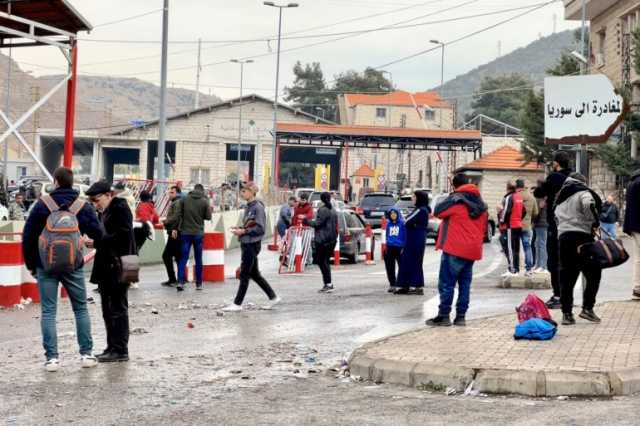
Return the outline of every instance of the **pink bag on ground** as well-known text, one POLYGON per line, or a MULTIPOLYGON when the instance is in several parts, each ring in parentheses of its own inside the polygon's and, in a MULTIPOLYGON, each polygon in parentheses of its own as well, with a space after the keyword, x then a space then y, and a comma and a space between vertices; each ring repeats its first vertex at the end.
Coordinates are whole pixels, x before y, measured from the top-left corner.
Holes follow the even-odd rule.
POLYGON ((525 299, 523 303, 519 306, 516 309, 518 320, 521 323, 532 318, 538 318, 554 322, 546 305, 535 293, 530 293, 525 299))

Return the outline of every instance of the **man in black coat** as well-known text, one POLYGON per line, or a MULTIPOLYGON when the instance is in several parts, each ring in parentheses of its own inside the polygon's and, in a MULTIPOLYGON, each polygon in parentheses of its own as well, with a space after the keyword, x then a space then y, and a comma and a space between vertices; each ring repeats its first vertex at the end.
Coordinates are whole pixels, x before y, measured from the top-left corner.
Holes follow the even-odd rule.
POLYGON ((105 232, 101 240, 93 242, 96 248, 96 255, 90 281, 98 284, 102 302, 102 310, 107 336, 107 347, 103 353, 97 356, 99 362, 117 362, 128 361, 129 320, 128 315, 128 284, 119 281, 120 268, 119 257, 137 254, 137 250, 133 230, 133 216, 126 200, 115 196, 107 182, 101 181, 93 184, 85 193, 90 197, 91 201, 102 214, 102 221, 105 232))
MULTIPOLYGON (((88 312, 84 272, 82 267, 70 273, 56 274, 44 271, 40 257, 39 248, 39 238, 46 225, 47 219, 51 212, 43 200, 39 200, 26 221, 23 233, 22 249, 26 267, 37 280, 41 298, 41 322, 46 359, 45 370, 52 372, 57 371, 59 367, 56 326, 57 296, 59 283, 67 290, 73 309, 77 326, 77 339, 80 347, 81 363, 83 367, 88 368, 96 365, 96 359, 92 354, 93 345, 90 320, 88 312)), ((49 195, 60 209, 70 209, 80 195, 73 188, 74 177, 71 169, 60 167, 54 173, 54 181, 55 189, 49 195)), ((95 210, 89 203, 85 203, 78 211, 76 216, 81 234, 86 235, 90 238, 97 241, 102 238, 103 232, 95 210)))
POLYGON ((634 245, 634 260, 633 283, 633 298, 640 298, 640 169, 634 172, 631 176, 631 181, 627 188, 626 197, 626 206, 624 223, 623 227, 623 231, 632 237, 634 245))
POLYGON ((553 290, 553 295, 546 303, 547 307, 551 309, 561 309, 560 295, 561 291, 559 277, 558 231, 555 216, 555 198, 567 178, 571 173, 569 155, 563 151, 558 151, 553 155, 552 172, 547 177, 543 183, 534 190, 534 195, 537 199, 546 197, 547 203, 547 218, 548 224, 547 253, 548 255, 547 268, 550 272, 553 290))

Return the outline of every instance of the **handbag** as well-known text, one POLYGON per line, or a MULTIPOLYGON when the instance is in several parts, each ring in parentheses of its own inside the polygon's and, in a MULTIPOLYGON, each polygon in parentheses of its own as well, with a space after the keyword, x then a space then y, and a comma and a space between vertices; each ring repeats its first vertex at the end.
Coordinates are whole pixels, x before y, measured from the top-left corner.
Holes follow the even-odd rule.
POLYGON ((596 232, 596 241, 578 246, 578 252, 586 262, 588 262, 593 266, 602 269, 610 268, 618 266, 624 263, 629 259, 629 255, 620 240, 606 239, 602 239, 600 232, 604 232, 607 236, 612 237, 605 229, 600 228, 599 232, 596 232))
POLYGON ((118 281, 121 283, 134 283, 139 282, 139 278, 140 264, 138 255, 126 255, 118 257, 119 276, 118 281))

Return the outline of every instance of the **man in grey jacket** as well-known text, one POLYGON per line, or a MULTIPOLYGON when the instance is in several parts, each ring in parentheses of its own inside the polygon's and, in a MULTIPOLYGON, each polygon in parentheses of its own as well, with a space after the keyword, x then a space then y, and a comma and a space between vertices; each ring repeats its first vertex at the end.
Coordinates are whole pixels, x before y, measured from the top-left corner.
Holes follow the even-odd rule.
POLYGON ((255 198, 259 190, 256 184, 252 182, 248 182, 242 187, 240 195, 246 203, 242 227, 232 228, 232 233, 240 239, 241 248, 240 284, 234 302, 223 309, 223 311, 232 312, 241 311, 244 298, 248 289, 249 280, 253 279, 268 296, 270 302, 262 308, 269 310, 281 301, 259 270, 258 259, 266 229, 266 217, 264 204, 255 198))
POLYGON ((575 321, 572 311, 573 305, 573 289, 581 271, 586 279, 586 285, 584 290, 582 310, 579 317, 598 324, 601 320, 593 311, 601 278, 601 269, 585 261, 579 254, 580 246, 594 241, 594 230, 599 227, 599 218, 602 205, 602 201, 596 193, 586 186, 586 179, 580 173, 573 173, 566 180, 558 194, 556 200, 555 217, 558 228, 560 265, 559 274, 561 289, 561 300, 563 315, 562 325, 574 325, 575 321))

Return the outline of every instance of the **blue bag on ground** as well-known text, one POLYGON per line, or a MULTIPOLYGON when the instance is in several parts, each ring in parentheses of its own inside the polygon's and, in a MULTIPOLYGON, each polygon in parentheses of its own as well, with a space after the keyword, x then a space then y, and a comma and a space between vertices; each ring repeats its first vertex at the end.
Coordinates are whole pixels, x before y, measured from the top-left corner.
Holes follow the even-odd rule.
POLYGON ((514 338, 517 340, 523 339, 532 340, 549 340, 553 338, 557 330, 557 326, 546 320, 538 318, 532 318, 517 325, 516 324, 514 338))

